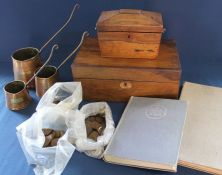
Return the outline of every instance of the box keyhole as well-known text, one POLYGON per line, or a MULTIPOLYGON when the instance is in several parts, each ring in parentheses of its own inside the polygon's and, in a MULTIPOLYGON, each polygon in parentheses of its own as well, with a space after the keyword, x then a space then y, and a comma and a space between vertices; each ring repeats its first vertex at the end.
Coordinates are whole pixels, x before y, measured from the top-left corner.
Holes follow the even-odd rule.
POLYGON ((125 82, 121 82, 120 85, 120 87, 123 89, 128 89, 132 88, 132 84, 129 82, 123 81, 125 82))
POLYGON ((128 35, 128 39, 132 38, 131 37, 129 33, 128 35))

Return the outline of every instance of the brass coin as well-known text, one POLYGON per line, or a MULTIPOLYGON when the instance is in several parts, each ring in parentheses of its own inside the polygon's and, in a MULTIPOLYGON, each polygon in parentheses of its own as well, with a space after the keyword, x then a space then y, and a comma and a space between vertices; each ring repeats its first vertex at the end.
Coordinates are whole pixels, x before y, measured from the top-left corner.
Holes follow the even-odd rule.
POLYGON ((48 147, 51 141, 51 139, 52 141, 55 135, 55 132, 52 132, 50 135, 46 136, 45 137, 45 141, 43 147, 48 147))
POLYGON ((94 120, 95 122, 96 118, 95 116, 89 116, 88 119, 89 117, 89 121, 93 122, 94 120))
POLYGON ((91 126, 91 124, 87 124, 86 122, 86 127, 87 137, 93 130, 91 126))
POLYGON ((91 140, 97 141, 97 138, 99 135, 97 131, 93 131, 89 134, 88 138, 93 139, 91 140))
POLYGON ((56 129, 55 134, 55 138, 59 138, 63 136, 64 135, 64 131, 57 131, 56 129))
POLYGON ((103 118, 99 116, 97 116, 96 119, 96 121, 100 123, 104 122, 103 118))
POLYGON ((53 132, 53 130, 51 129, 47 129, 46 128, 42 129, 42 130, 45 136, 47 136, 53 132))
POLYGON ((51 147, 56 146, 57 146, 57 145, 59 138, 55 138, 51 141, 50 146, 53 146, 51 147))

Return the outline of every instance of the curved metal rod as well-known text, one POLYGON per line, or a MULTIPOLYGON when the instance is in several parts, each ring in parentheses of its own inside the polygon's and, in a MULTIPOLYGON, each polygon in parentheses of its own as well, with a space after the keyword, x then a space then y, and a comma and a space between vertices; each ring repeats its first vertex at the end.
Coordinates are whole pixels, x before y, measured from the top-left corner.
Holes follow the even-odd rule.
POLYGON ((72 11, 68 19, 64 25, 49 39, 41 48, 39 52, 41 53, 44 48, 59 34, 68 24, 71 20, 76 9, 77 9, 81 6, 79 4, 75 4, 75 6, 74 6, 72 11))
POLYGON ((89 34, 86 30, 82 35, 82 37, 80 42, 78 46, 67 56, 64 60, 57 68, 58 71, 61 67, 62 66, 66 63, 69 58, 72 57, 73 54, 79 49, 83 42, 85 37, 90 35, 89 34))
POLYGON ((50 54, 47 60, 46 61, 40 68, 32 77, 32 79, 31 77, 27 83, 26 82, 26 87, 35 77, 48 63, 51 59, 53 55, 55 49, 56 51, 59 47, 58 44, 56 44, 54 45, 53 46, 51 50, 50 54))

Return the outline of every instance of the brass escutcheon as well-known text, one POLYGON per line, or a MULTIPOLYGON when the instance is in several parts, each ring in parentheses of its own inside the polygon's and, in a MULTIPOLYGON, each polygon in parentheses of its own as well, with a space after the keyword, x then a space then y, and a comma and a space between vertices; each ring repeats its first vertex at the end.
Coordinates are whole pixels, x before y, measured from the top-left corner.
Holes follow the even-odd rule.
POLYGON ((132 88, 132 84, 131 83, 127 81, 124 81, 120 83, 120 87, 123 89, 128 89, 132 88))

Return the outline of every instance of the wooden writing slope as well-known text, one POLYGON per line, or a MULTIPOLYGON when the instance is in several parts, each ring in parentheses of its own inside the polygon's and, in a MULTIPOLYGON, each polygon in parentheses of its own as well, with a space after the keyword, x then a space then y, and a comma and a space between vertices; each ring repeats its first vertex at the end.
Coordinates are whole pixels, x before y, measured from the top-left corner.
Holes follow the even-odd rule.
POLYGON ((145 96, 154 97, 177 98, 178 96, 179 84, 181 72, 179 57, 177 51, 175 42, 171 41, 166 41, 161 44, 159 56, 155 60, 139 59, 127 59, 121 58, 117 59, 113 58, 104 58, 100 56, 98 42, 96 38, 87 38, 83 44, 77 56, 72 65, 72 71, 75 81, 80 81, 82 82, 84 98, 90 100, 122 101, 128 101, 131 96, 145 96))

